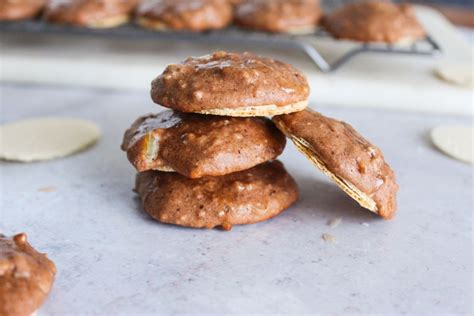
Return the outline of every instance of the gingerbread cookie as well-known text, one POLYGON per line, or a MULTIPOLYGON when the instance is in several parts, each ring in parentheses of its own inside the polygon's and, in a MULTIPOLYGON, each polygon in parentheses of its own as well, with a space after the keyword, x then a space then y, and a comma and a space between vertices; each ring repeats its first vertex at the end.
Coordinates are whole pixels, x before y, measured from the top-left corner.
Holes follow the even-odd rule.
POLYGON ((424 29, 418 22, 413 10, 411 6, 406 4, 395 4, 388 1, 380 0, 365 0, 348 4, 336 10, 324 18, 323 25, 330 34, 336 38, 341 39, 345 39, 363 42, 409 43, 413 42, 426 36, 424 29))
POLYGON ((146 28, 164 31, 165 30, 190 31, 196 32, 214 29, 220 29, 226 27, 232 20, 232 6, 228 0, 144 0, 138 7, 136 20, 138 24, 146 28))
POLYGON ((396 197, 398 186, 395 181, 395 173, 385 161, 382 152, 359 134, 347 123, 326 117, 316 112, 306 110, 301 112, 273 117, 273 120, 279 129, 292 140, 298 149, 314 164, 362 206, 378 214, 385 219, 390 219, 396 214, 396 197))
POLYGON ((53 284, 56 270, 54 263, 48 259, 45 255, 38 252, 27 242, 26 234, 19 234, 9 238, 0 234, 0 315, 5 316, 28 316, 35 312, 42 304, 50 291, 53 284))
POLYGON ((33 18, 37 16, 43 8, 46 0, 0 0, 0 21, 8 21, 21 20, 33 18))
POLYGON ((286 140, 284 136, 268 118, 245 118, 214 116, 178 112, 169 110, 156 114, 152 114, 139 118, 125 133, 122 149, 127 152, 129 160, 139 172, 151 169, 165 171, 176 171, 189 178, 199 178, 205 176, 219 176, 247 169, 264 162, 276 158, 284 150, 286 140))
POLYGON ((179 64, 169 65, 162 74, 155 79, 152 83, 151 95, 154 102, 163 106, 184 112, 192 112, 204 114, 235 116, 269 116, 300 111, 307 106, 310 89, 305 76, 299 71, 290 65, 269 58, 257 56, 249 53, 238 54, 236 53, 218 52, 213 54, 200 57, 191 57, 179 64))
POLYGON ((279 33, 284 33, 305 34, 314 32, 321 16, 321 9, 318 0, 246 0, 237 5, 235 11, 235 20, 236 24, 242 27, 255 30, 279 33))
POLYGON ((137 4, 137 0, 50 0, 46 8, 44 16, 46 20, 57 23, 94 28, 109 28, 118 26, 128 22, 130 14, 137 4))
POLYGON ((158 221, 182 226, 198 228, 208 228, 221 227, 226 230, 230 230, 233 225, 249 224, 267 220, 279 214, 297 200, 298 196, 297 185, 278 160, 262 164, 247 170, 218 177, 206 177, 198 179, 189 179, 177 173, 150 171, 139 173, 136 180, 136 191, 141 198, 145 211, 158 221))

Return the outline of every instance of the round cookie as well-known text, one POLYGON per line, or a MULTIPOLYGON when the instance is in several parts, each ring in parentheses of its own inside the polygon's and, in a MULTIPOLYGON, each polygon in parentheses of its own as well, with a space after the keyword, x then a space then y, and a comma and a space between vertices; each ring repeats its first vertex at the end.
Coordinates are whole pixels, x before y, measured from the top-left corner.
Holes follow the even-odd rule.
POLYGON ((242 27, 255 30, 278 33, 308 34, 314 32, 321 17, 321 11, 318 0, 246 0, 236 5, 234 19, 236 24, 242 27))
POLYGON ((56 271, 54 263, 48 259, 45 255, 38 252, 27 242, 27 238, 25 234, 18 234, 9 239, 0 233, 0 315, 5 316, 28 316, 35 312, 42 304, 52 287, 56 271))
POLYGON ((268 58, 257 56, 250 53, 236 54, 238 53, 217 52, 213 54, 200 57, 190 57, 181 63, 169 65, 162 74, 152 82, 151 97, 155 103, 184 112, 192 112, 204 114, 235 116, 269 116, 300 111, 307 106, 310 88, 304 75, 299 71, 290 65, 268 58))
POLYGON ((395 4, 388 1, 380 0, 366 0, 347 4, 337 9, 323 19, 323 24, 326 30, 334 37, 340 39, 345 39, 363 42, 409 43, 413 42, 426 36, 424 29, 418 22, 413 10, 411 6, 406 4, 395 4))
POLYGON ((378 214, 385 219, 390 219, 396 214, 396 197, 398 186, 395 181, 395 174, 385 161, 382 152, 359 134, 347 123, 335 120, 309 110, 274 117, 273 120, 279 129, 292 140, 298 149, 316 166, 362 206, 378 214))
POLYGON ((21 20, 33 18, 37 16, 45 5, 45 0, 14 0, 16 1, 8 0, 0 0, 0 21, 8 21, 21 20))
POLYGON ((145 0, 137 7, 136 20, 138 24, 146 28, 164 31, 165 30, 191 31, 197 32, 214 29, 220 29, 226 27, 232 20, 232 6, 228 0, 145 0))
POLYGON ((68 24, 78 26, 83 26, 91 28, 109 28, 118 26, 128 22, 130 14, 137 4, 137 0, 99 0, 50 0, 45 10, 44 17, 47 21, 63 24, 68 24))
POLYGON ((189 178, 199 178, 205 176, 219 176, 247 169, 269 160, 276 158, 283 151, 286 141, 285 137, 268 118, 245 118, 218 116, 213 116, 178 112, 169 110, 156 114, 152 114, 138 118, 125 133, 122 148, 127 154, 129 160, 139 172, 151 169, 165 171, 176 171, 189 178))
POLYGON ((48 160, 67 156, 83 150, 91 146, 96 143, 100 136, 100 130, 94 123, 81 119, 44 117, 46 118, 37 118, 27 119, 3 125, 0 126, 0 159, 25 162, 48 160))
POLYGON ((278 160, 262 164, 247 170, 218 177, 208 177, 197 179, 189 179, 177 173, 171 173, 155 171, 148 171, 137 174, 135 190, 141 198, 145 211, 158 221, 182 226, 198 228, 208 228, 221 227, 226 230, 230 230, 233 225, 250 224, 270 219, 283 211, 299 198, 297 185, 278 160))

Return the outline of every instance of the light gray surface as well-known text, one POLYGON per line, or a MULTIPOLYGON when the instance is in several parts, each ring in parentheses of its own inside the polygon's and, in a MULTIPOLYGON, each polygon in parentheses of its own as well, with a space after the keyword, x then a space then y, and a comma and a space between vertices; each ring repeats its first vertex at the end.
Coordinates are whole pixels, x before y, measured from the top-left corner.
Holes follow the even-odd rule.
POLYGON ((399 213, 393 221, 383 221, 360 207, 317 171, 289 144, 281 159, 300 185, 301 197, 297 204, 275 219, 255 225, 236 227, 231 231, 183 229, 154 222, 145 215, 131 189, 134 172, 119 148, 123 131, 138 115, 158 110, 146 93, 123 93, 107 91, 1 86, 1 122, 41 115, 73 116, 90 119, 102 127, 103 139, 91 150, 65 159, 34 164, 0 163, 1 178, 0 231, 7 234, 26 231, 33 245, 45 252, 57 263, 58 271, 55 287, 38 315, 131 315, 193 313, 315 313, 333 315, 356 314, 380 314, 435 315, 472 314, 472 245, 473 167, 443 156, 426 141, 429 129, 440 123, 470 123, 470 119, 367 110, 321 108, 323 113, 346 120, 383 150, 387 159, 396 171, 401 189, 399 196, 399 213), (334 228, 327 226, 327 220, 342 216, 342 223, 334 228), (327 243, 320 238, 324 232, 335 236, 337 243, 327 243), (54 186, 58 190, 48 193, 37 191, 44 186, 54 186))

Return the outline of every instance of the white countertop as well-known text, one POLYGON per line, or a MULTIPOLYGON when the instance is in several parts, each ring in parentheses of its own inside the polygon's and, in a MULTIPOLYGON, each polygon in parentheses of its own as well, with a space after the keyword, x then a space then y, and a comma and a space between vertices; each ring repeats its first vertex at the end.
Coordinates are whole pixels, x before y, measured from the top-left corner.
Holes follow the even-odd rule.
POLYGON ((26 164, 0 162, 0 231, 7 234, 26 231, 33 246, 47 253, 57 263, 58 275, 52 292, 38 316, 99 315, 242 314, 258 313, 350 315, 472 315, 472 243, 473 167, 451 159, 433 148, 427 137, 429 129, 440 123, 471 123, 470 118, 414 114, 375 110, 318 107, 323 113, 346 120, 383 150, 388 161, 396 171, 400 186, 398 215, 393 221, 383 221, 360 207, 331 183, 289 144, 281 159, 299 184, 301 195, 299 202, 277 218, 260 224, 236 227, 231 231, 185 229, 154 222, 141 211, 141 205, 132 190, 134 171, 119 148, 123 131, 139 115, 158 110, 146 92, 127 92, 3 85, 1 89, 1 123, 38 115, 74 116, 90 119, 101 126, 103 139, 89 151, 67 158, 49 162, 26 164), (327 220, 340 216, 343 222, 335 228, 328 227, 327 220), (324 242, 321 237, 325 232, 336 237, 336 243, 324 242), (56 187, 54 192, 40 192, 39 187, 56 187))

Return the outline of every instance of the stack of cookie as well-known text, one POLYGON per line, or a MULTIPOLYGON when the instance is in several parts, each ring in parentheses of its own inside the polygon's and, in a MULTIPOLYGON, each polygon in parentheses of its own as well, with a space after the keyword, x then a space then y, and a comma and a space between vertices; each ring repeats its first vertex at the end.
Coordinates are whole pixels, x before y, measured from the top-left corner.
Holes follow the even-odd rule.
POLYGON ((156 114, 141 117, 126 131, 122 146, 132 164, 139 172, 136 181, 136 192, 141 196, 145 211, 158 221, 191 227, 221 227, 227 230, 233 225, 254 223, 268 219, 280 213, 298 198, 297 184, 285 170, 282 163, 273 160, 282 153, 286 142, 285 137, 266 116, 298 111, 306 107, 309 89, 304 75, 291 66, 273 60, 246 53, 238 54, 219 52, 212 55, 196 58, 189 58, 182 63, 168 66, 164 72, 152 82, 151 96, 156 103, 172 109, 156 114))
POLYGON ((275 60, 247 53, 241 54, 218 52, 211 55, 187 59, 181 63, 168 66, 165 71, 152 82, 151 98, 158 104, 173 109, 139 118, 126 132, 121 146, 138 172, 135 189, 141 198, 146 212, 158 221, 189 227, 222 227, 227 230, 233 225, 254 223, 268 219, 278 214, 295 202, 298 196, 297 186, 280 162, 274 160, 284 150, 286 134, 309 159, 361 205, 385 218, 392 218, 396 208, 395 196, 397 189, 393 172, 385 162, 382 153, 348 125, 308 110, 309 85, 303 74, 292 66, 275 60), (274 116, 272 123, 266 116, 274 116))

